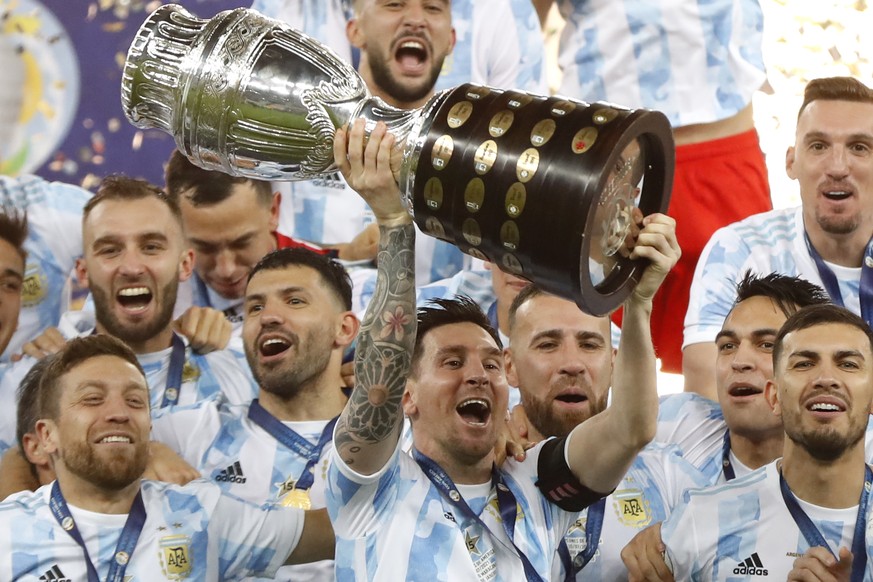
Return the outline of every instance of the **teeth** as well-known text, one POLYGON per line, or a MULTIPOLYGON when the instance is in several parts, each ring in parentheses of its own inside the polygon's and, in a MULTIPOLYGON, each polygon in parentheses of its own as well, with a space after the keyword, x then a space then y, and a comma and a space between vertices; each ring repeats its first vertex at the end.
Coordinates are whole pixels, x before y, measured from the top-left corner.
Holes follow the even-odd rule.
POLYGON ((268 339, 261 345, 265 346, 269 346, 274 344, 278 344, 283 345, 287 343, 282 340, 278 339, 268 339))
POLYGON ((840 411, 839 407, 833 404, 825 403, 816 403, 811 406, 811 410, 816 411, 840 411))
POLYGON ((472 399, 464 401, 460 406, 464 406, 472 404, 478 404, 488 409, 490 408, 488 402, 480 399, 472 399))
POLYGON ((132 297, 141 295, 145 295, 150 293, 147 287, 136 287, 134 288, 126 288, 119 291, 119 295, 127 297, 132 297))
POLYGON ((120 436, 107 436, 99 442, 104 443, 130 443, 130 439, 128 437, 120 436))
POLYGON ((404 41, 400 46, 400 48, 410 48, 420 50, 424 50, 424 45, 416 41, 404 41))

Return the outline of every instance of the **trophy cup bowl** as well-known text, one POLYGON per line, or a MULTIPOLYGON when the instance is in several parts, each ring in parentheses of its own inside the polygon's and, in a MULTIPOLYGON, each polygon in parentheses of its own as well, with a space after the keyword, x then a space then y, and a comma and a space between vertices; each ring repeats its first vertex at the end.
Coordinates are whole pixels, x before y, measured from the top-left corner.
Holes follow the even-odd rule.
POLYGON ((531 280, 548 291, 574 301, 584 312, 603 316, 618 307, 631 292, 647 263, 629 259, 636 216, 666 211, 672 184, 674 153, 671 125, 659 112, 467 84, 435 94, 421 109, 399 110, 372 96, 356 71, 325 46, 284 24, 245 8, 223 12, 208 20, 200 20, 178 5, 160 5, 141 26, 129 50, 122 79, 122 103, 127 118, 139 128, 158 128, 172 135, 179 150, 200 167, 261 180, 304 180, 334 171, 332 145, 335 129, 363 116, 370 128, 382 120, 404 146, 399 183, 415 222, 423 232, 456 245, 467 254, 493 262, 503 270, 531 280))

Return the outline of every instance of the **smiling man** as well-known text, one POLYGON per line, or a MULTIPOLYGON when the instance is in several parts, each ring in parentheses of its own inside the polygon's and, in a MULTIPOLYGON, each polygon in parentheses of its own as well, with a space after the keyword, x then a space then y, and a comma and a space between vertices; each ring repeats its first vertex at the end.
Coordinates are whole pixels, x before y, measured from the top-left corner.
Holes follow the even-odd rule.
POLYGON ((221 580, 257 575, 271 577, 280 565, 329 557, 332 553, 332 534, 324 512, 304 512, 297 509, 258 506, 221 493, 217 486, 199 481, 183 487, 142 479, 149 454, 150 415, 148 385, 135 355, 120 340, 100 334, 71 340, 50 360, 40 381, 40 409, 43 414, 35 426, 41 446, 51 458, 58 479, 36 491, 19 494, 0 504, 0 575, 1 579, 142 580, 172 579, 221 580))
POLYGON ((864 437, 873 395, 873 333, 862 319, 841 307, 822 305, 805 308, 792 315, 776 335, 773 346, 774 376, 766 385, 765 396, 777 418, 781 418, 785 435, 783 458, 728 484, 690 492, 687 502, 662 526, 667 562, 676 580, 729 580, 765 577, 775 580, 850 580, 870 579, 873 574, 873 547, 866 538, 873 474, 865 462, 864 437))
POLYGON ((758 214, 718 230, 706 246, 697 265, 685 325, 683 360, 686 390, 715 399, 715 348, 714 339, 735 298, 734 286, 748 268, 758 273, 778 272, 788 275, 798 275, 825 288, 833 302, 861 315, 869 323, 873 322, 873 247, 869 244, 873 235, 873 91, 854 78, 835 77, 812 80, 808 83, 798 117, 794 145, 787 150, 786 167, 788 175, 799 182, 801 207, 758 214))
MULTIPOLYGON (((258 399, 247 405, 222 407, 213 400, 160 412, 154 420, 153 437, 179 453, 189 463, 224 490, 255 504, 324 508, 323 474, 335 421, 347 401, 341 374, 342 355, 357 333, 358 321, 349 309, 352 294, 348 276, 338 262, 303 248, 292 248, 271 252, 254 267, 246 292, 243 334, 246 356, 259 386, 258 399)), ((280 569, 277 580, 326 580, 333 577, 332 560, 280 569)))
MULTIPOLYGON (((185 243, 179 207, 157 188, 146 182, 121 176, 108 176, 86 206, 82 220, 84 257, 77 262, 76 273, 81 283, 88 286, 94 298, 94 310, 68 311, 61 319, 59 330, 65 339, 98 333, 109 334, 125 342, 137 354, 149 380, 152 409, 189 403, 221 393, 229 402, 249 402, 255 393, 253 380, 230 352, 223 350, 203 355, 195 353, 180 335, 174 332, 172 319, 179 283, 191 276, 193 262, 192 253, 185 243)), ((16 385, 36 360, 28 357, 13 366, 8 379, 16 385)))

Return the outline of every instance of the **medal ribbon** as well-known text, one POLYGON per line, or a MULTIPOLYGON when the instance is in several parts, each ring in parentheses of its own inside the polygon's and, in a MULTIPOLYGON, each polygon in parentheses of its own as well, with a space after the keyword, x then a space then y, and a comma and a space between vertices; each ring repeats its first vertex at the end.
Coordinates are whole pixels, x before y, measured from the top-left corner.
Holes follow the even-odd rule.
POLYGON ((605 509, 605 498, 601 498, 596 502, 587 508, 587 512, 585 532, 586 544, 585 550, 572 559, 565 538, 559 543, 558 553, 564 567, 565 577, 565 582, 571 582, 576 580, 576 575, 593 557, 599 544, 602 528, 605 509))
POLYGON ((301 475, 296 482, 295 489, 310 489, 314 481, 314 475, 313 468, 321 456, 323 449, 331 440, 338 417, 333 418, 324 428, 317 444, 314 445, 277 419, 261 406, 258 399, 254 399, 251 403, 248 412, 248 418, 285 446, 300 456, 306 459, 307 463, 301 475))
MULTIPOLYGON (((873 483, 873 472, 869 466, 865 465, 865 479, 859 500, 851 551, 853 555, 851 582, 861 582, 864 578, 867 558, 865 537, 867 512, 873 483)), ((820 531, 800 506, 796 498, 787 485, 780 470, 780 487, 783 499, 787 508, 810 547, 821 546, 833 553, 820 531)))
MULTIPOLYGON (((106 582, 122 582, 126 568, 132 556, 146 519, 146 513, 141 492, 138 491, 116 546, 114 555, 115 559, 111 561, 106 582)), ((96 569, 91 560, 87 548, 56 480, 51 488, 50 508, 53 515, 61 526, 83 550, 88 573, 88 582, 100 582, 96 569)))
MULTIPOLYGON (((522 561, 526 578, 530 582, 544 582, 527 557, 514 542, 514 530, 517 513, 517 502, 515 496, 505 484, 496 466, 492 466, 492 488, 496 489, 499 512, 504 530, 516 553, 522 561)), ((413 457, 426 475, 443 497, 451 503, 465 515, 473 520, 486 531, 491 532, 478 515, 474 513, 458 491, 452 480, 439 465, 416 449, 413 449, 413 457)))
POLYGON ((182 386, 182 378, 186 355, 186 347, 182 339, 175 333, 173 333, 172 345, 168 371, 161 407, 162 408, 178 404, 182 386))
POLYGON ((730 458, 731 444, 729 431, 726 431, 724 436, 723 445, 723 474, 728 482, 732 480, 736 477, 730 458))
MULTIPOLYGON (((859 290, 859 300, 862 318, 869 324, 873 326, 873 244, 868 243, 862 263, 859 290)), ((804 233, 807 250, 814 261, 824 287, 834 304, 845 307, 837 278, 832 270, 825 262, 810 241, 808 234, 804 233)))

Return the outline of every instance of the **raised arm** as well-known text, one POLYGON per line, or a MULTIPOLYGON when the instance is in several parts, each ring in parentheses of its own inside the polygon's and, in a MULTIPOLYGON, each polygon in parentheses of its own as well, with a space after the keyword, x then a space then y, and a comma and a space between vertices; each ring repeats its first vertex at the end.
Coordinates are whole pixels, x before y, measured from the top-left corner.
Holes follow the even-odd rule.
POLYGON ((380 240, 377 258, 378 270, 376 288, 363 319, 356 347, 355 371, 356 385, 335 429, 335 447, 342 460, 356 472, 367 475, 377 472, 390 458, 398 441, 403 418, 401 403, 415 340, 416 320, 414 273, 414 229, 411 217, 404 207, 392 167, 397 168, 398 152, 393 149, 394 138, 380 121, 367 142, 364 138, 364 123, 358 119, 349 132, 340 129, 335 137, 334 152, 336 161, 348 184, 360 194, 372 209, 380 228, 380 240))
POLYGON ((655 435, 657 420, 658 402, 655 355, 651 336, 650 323, 653 296, 681 254, 675 235, 675 220, 663 214, 653 214, 643 219, 643 227, 630 257, 647 259, 649 263, 635 289, 624 304, 621 338, 614 366, 611 404, 606 410, 576 427, 569 436, 567 455, 570 468, 579 480, 589 488, 599 492, 610 492, 624 476, 638 453, 655 435))

